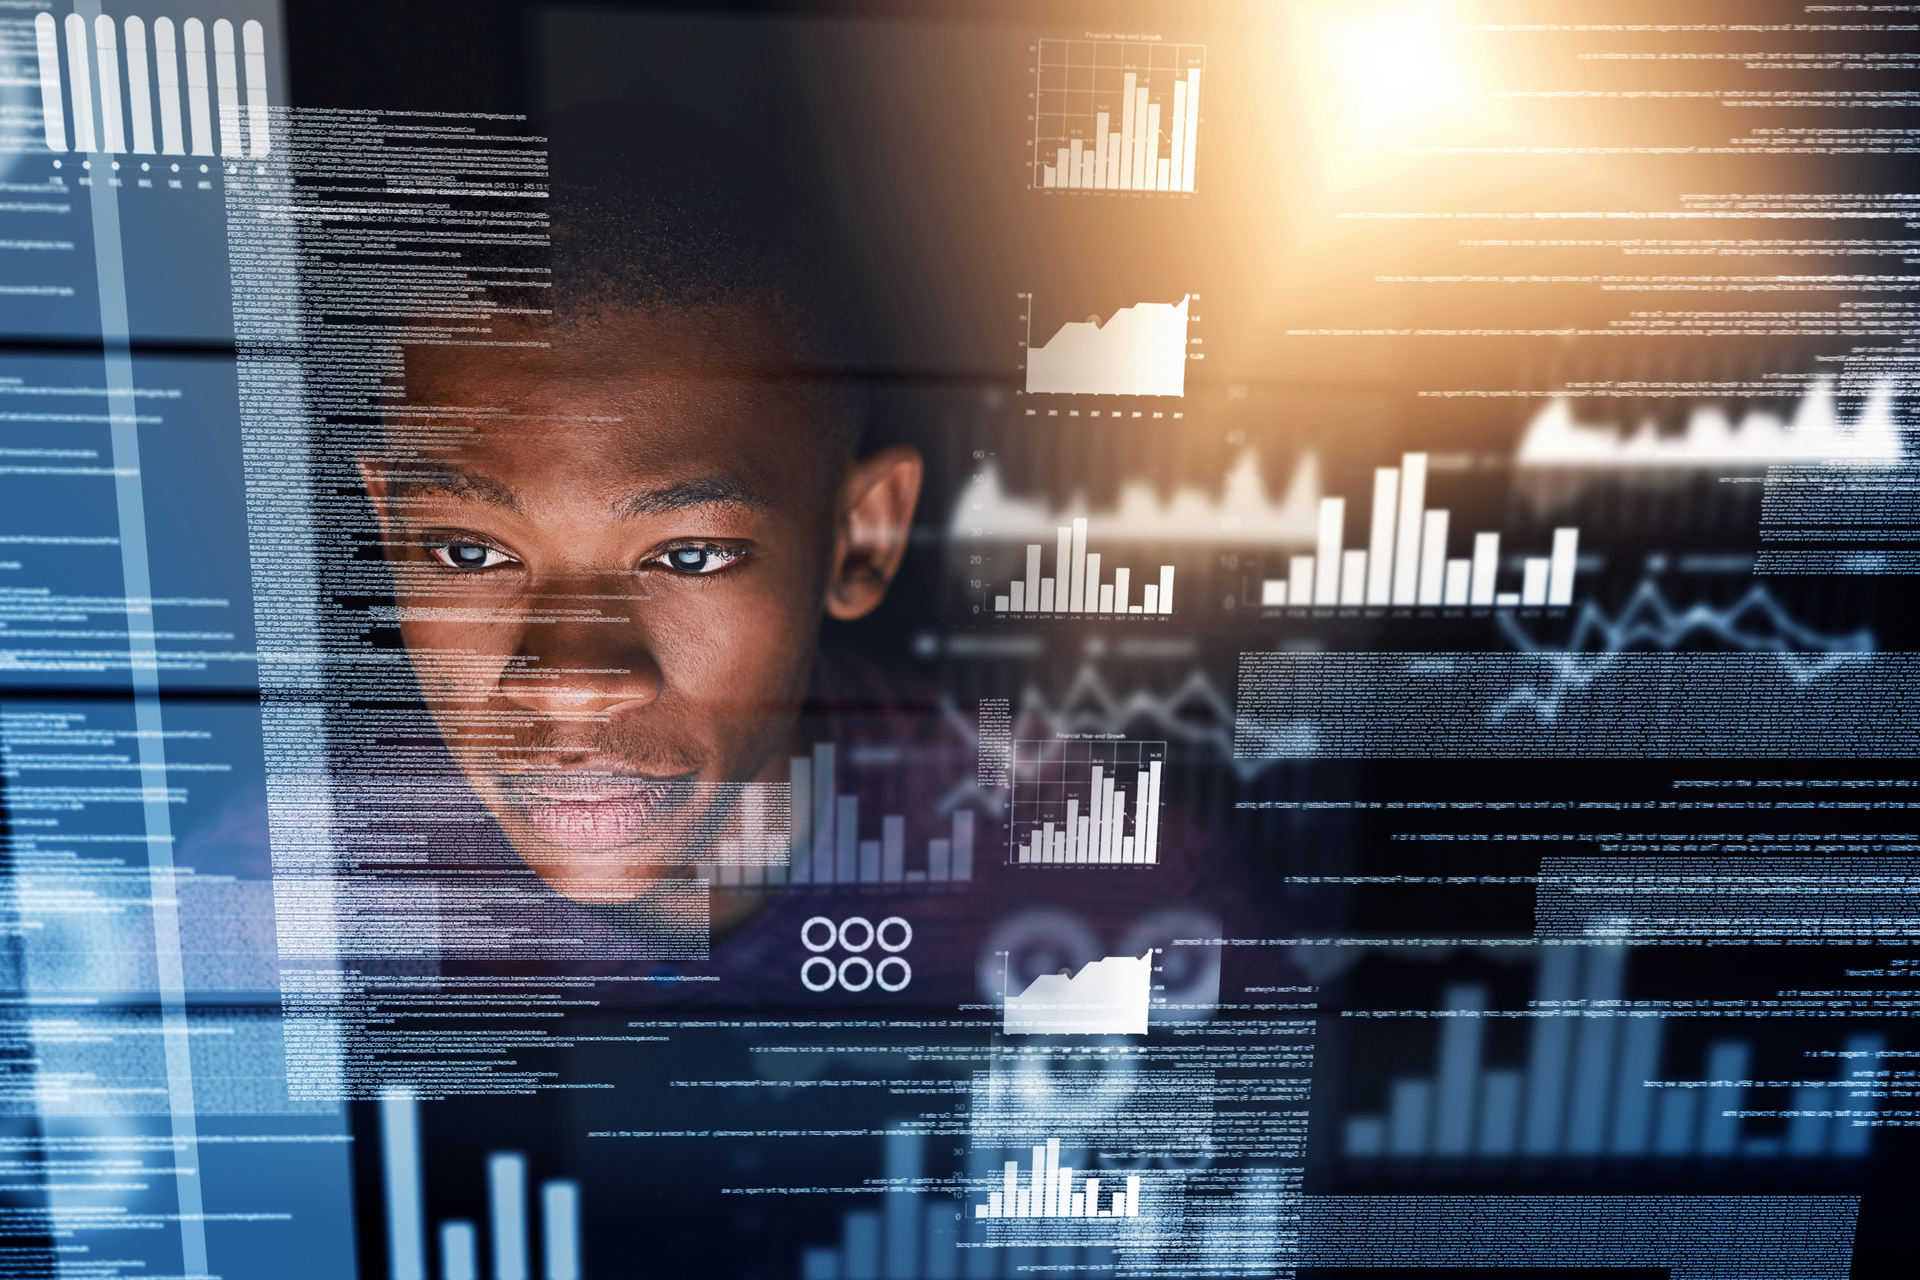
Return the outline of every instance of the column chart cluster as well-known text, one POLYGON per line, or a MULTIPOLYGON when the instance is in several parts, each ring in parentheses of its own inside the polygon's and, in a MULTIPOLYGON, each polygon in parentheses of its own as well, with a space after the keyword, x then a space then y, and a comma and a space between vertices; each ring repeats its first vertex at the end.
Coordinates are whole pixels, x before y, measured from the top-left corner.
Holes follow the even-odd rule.
POLYGON ((1206 46, 1123 41, 1042 39, 1037 43, 1032 182, 1038 188, 1187 193, 1194 192, 1200 93, 1206 46))

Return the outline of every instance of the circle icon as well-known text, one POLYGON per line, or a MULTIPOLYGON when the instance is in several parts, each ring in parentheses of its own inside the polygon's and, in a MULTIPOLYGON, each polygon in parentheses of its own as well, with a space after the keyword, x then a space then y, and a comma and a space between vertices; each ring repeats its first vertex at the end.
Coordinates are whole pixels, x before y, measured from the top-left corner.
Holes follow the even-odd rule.
POLYGON ((896 955, 890 955, 881 960, 875 970, 875 979, 882 989, 891 993, 903 990, 911 982, 912 972, 907 961, 896 955), (897 966, 899 973, 898 979, 895 983, 888 980, 889 966, 897 966))
POLYGON ((872 923, 866 918, 855 916, 841 922, 838 932, 840 946, 849 952, 858 953, 866 951, 875 941, 876 931, 872 923), (852 939, 852 932, 856 926, 864 931, 864 938, 856 944, 852 939))
POLYGON ((864 992, 877 983, 884 992, 895 993, 905 990, 912 980, 912 967, 901 954, 910 946, 914 935, 911 923, 901 916, 885 916, 877 926, 864 916, 852 916, 837 923, 824 915, 810 916, 800 928, 800 941, 810 954, 800 967, 801 983, 811 992, 822 993, 836 986, 850 993, 864 992), (860 954, 877 945, 886 953, 876 963, 860 954), (836 961, 826 954, 836 947, 851 953, 836 961))
POLYGON ((808 958, 801 968, 801 981, 808 990, 818 993, 830 989, 836 981, 838 971, 833 962, 823 956, 816 955, 808 958), (816 982, 811 975, 816 965, 825 969, 825 977, 816 982))
POLYGON ((866 990, 875 981, 875 967, 863 957, 855 955, 842 960, 838 969, 838 984, 846 991, 856 993, 866 990), (856 965, 863 973, 857 983, 850 980, 849 975, 856 965))

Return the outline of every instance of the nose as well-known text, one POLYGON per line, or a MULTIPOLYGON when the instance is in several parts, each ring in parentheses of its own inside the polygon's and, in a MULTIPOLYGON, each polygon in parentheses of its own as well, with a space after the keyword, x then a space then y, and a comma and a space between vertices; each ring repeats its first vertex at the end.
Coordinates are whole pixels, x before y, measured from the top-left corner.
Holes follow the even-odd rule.
POLYGON ((619 707, 650 704, 659 698, 664 684, 662 671, 632 604, 607 600, 603 583, 598 591, 556 589, 532 600, 516 649, 500 672, 497 691, 513 706, 542 715, 575 716, 605 713, 619 707))

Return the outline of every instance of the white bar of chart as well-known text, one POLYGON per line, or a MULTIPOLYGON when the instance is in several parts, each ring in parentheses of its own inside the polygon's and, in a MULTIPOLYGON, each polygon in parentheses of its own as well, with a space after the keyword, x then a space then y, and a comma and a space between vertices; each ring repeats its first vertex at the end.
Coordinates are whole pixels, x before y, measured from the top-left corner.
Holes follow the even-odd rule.
POLYGON ((1043 575, 1043 544, 1027 544, 1023 578, 1012 581, 1005 592, 992 594, 992 611, 997 614, 1059 614, 1170 615, 1173 611, 1174 565, 1159 565, 1157 580, 1142 580, 1136 597, 1131 568, 1114 567, 1111 578, 1103 581, 1102 553, 1087 551, 1087 518, 1075 518, 1070 526, 1059 526, 1053 575, 1043 575))
POLYGON ((1183 397, 1189 342, 1188 331, 1195 295, 1189 294, 1172 303, 1146 302, 1121 307, 1103 321, 1098 315, 1062 324, 1040 347, 1032 346, 1032 295, 1028 295, 1025 391, 1029 394, 1054 394, 1183 397))
POLYGON ((1474 533, 1470 558, 1449 558, 1450 511, 1425 506, 1428 454, 1407 452, 1398 468, 1377 468, 1366 550, 1345 549, 1346 499, 1338 497, 1321 498, 1316 554, 1290 557, 1287 578, 1264 578, 1259 589, 1262 607, 1451 606, 1567 606, 1573 604, 1579 533, 1577 528, 1556 528, 1548 556, 1523 558, 1520 591, 1499 591, 1500 535, 1495 532, 1474 533))
POLYGON ((387 1214, 389 1274, 396 1280, 426 1280, 425 1210, 417 1102, 409 1089, 392 1089, 381 1100, 381 1137, 387 1214))
POLYGON ((788 884, 817 886, 941 884, 972 881, 976 814, 971 809, 955 809, 946 820, 948 833, 927 840, 924 864, 908 868, 905 815, 882 815, 879 839, 861 839, 859 796, 837 793, 835 744, 815 743, 811 756, 790 757, 791 841, 788 864, 783 867, 715 866, 720 887, 788 884))
MULTIPOLYGON (((174 22, 162 16, 152 23, 151 76, 147 24, 139 17, 127 17, 119 28, 111 17, 97 16, 90 27, 79 15, 69 15, 63 26, 68 51, 64 90, 59 48, 60 27, 49 14, 39 14, 34 24, 44 143, 54 153, 70 150, 64 115, 70 109, 73 119, 72 149, 84 153, 155 155, 154 122, 156 111, 161 127, 159 154, 187 155, 182 136, 181 82, 174 22)), ((259 21, 245 21, 240 31, 241 51, 236 51, 233 24, 224 19, 214 22, 214 86, 220 98, 223 156, 264 158, 271 149, 265 30, 259 21), (243 70, 246 96, 243 143, 239 78, 243 70)), ((214 155, 209 115, 209 78, 205 26, 197 19, 186 19, 182 29, 192 130, 191 155, 214 155)))
MULTIPOLYGON (((485 1166, 488 1215, 483 1246, 481 1227, 469 1219, 442 1219, 437 1234, 440 1280, 480 1280, 482 1247, 490 1256, 492 1280, 532 1280, 533 1225, 530 1221, 527 1159, 521 1152, 491 1152, 485 1166)), ((395 1280, 428 1280, 426 1197, 419 1103, 409 1088, 388 1089, 380 1100, 380 1138, 387 1224, 388 1273, 395 1280)), ((539 1189, 542 1280, 580 1280, 583 1273, 579 1183, 569 1179, 543 1180, 539 1189)))
POLYGON ((1165 742, 1062 740, 1018 740, 1014 743, 1009 814, 1010 862, 1024 864, 1077 865, 1157 865, 1165 742))
POLYGON ((1032 1147, 1032 1162, 1024 1176, 1016 1160, 1004 1164, 1001 1190, 990 1192, 987 1204, 974 1204, 975 1219, 996 1218, 1110 1218, 1139 1217, 1141 1176, 1126 1175, 1124 1187, 1059 1164, 1060 1140, 1048 1139, 1045 1144, 1032 1147))
POLYGON ((1194 193, 1205 46, 1110 40, 1041 39, 1036 46, 1032 187, 1051 190, 1194 193))

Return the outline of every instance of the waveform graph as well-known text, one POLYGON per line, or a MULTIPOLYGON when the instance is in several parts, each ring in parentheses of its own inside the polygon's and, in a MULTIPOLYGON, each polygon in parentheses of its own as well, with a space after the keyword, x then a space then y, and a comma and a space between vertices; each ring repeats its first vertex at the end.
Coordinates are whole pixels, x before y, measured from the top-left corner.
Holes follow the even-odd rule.
POLYGON ((1166 742, 1067 738, 1051 740, 1015 740, 1013 747, 1009 809, 1009 862, 1022 865, 1075 866, 1156 866, 1166 742))
POLYGON ((1154 952, 1150 950, 1141 956, 1108 957, 1088 963, 1076 974, 1044 974, 1037 977, 1021 993, 1010 993, 1005 997, 1002 1031, 1009 1034, 1143 1035, 1147 1034, 1154 952))
POLYGON ((1268 481, 1258 451, 1243 448, 1216 479, 1166 486, 1143 474, 1122 480, 1116 496, 1091 503, 1084 492, 1055 493, 1042 484, 1022 492, 1009 485, 996 459, 983 459, 955 497, 947 527, 955 617, 1000 627, 1151 627, 1205 616, 1230 591, 1238 608, 1243 594, 1240 567, 1247 554, 1314 546, 1321 498, 1321 469, 1316 453, 1302 453, 1284 475, 1268 481), (1234 579, 1220 580, 1229 565, 1234 579))
MULTIPOLYGON (((1062 323, 1035 346, 1033 294, 1020 294, 1026 305, 1023 371, 1027 395, 1050 395, 1176 398, 1185 396, 1187 361, 1202 358, 1200 338, 1191 333, 1201 295, 1189 293, 1172 302, 1143 300, 1116 308, 1110 315, 1092 314, 1062 323)), ((1120 406, 1105 410, 1110 417, 1138 417, 1147 411, 1120 406)), ((1027 409, 1030 416, 1059 412, 1035 407, 1027 409)), ((1101 409, 1088 409, 1089 416, 1100 416, 1101 409)))
POLYGON ((1699 405, 1690 412, 1682 432, 1663 435, 1649 421, 1628 433, 1615 424, 1578 422, 1568 396, 1554 396, 1530 421, 1514 456, 1521 469, 1602 470, 1636 472, 1709 468, 1758 468, 1781 463, 1830 461, 1896 463, 1905 459, 1905 446, 1895 414, 1893 389, 1887 381, 1873 384, 1852 420, 1836 405, 1836 388, 1828 378, 1811 381, 1788 418, 1756 408, 1734 419, 1714 405, 1699 405))
POLYGON ((1010 491, 994 462, 985 463, 958 496, 949 525, 949 537, 955 540, 991 539, 1013 543, 1047 542, 1057 538, 1059 529, 1084 519, 1090 544, 1122 542, 1185 545, 1313 545, 1317 534, 1322 491, 1319 461, 1313 452, 1302 454, 1282 492, 1271 492, 1263 478, 1259 453, 1247 448, 1225 472, 1217 490, 1184 484, 1162 498, 1149 478, 1129 479, 1121 488, 1115 505, 1095 509, 1077 500, 1057 506, 1010 491))
POLYGON ((1189 194, 1195 191, 1201 87, 1206 58, 1205 45, 1102 39, 1041 39, 1035 44, 1030 187, 1047 191, 1084 191, 1189 194))

